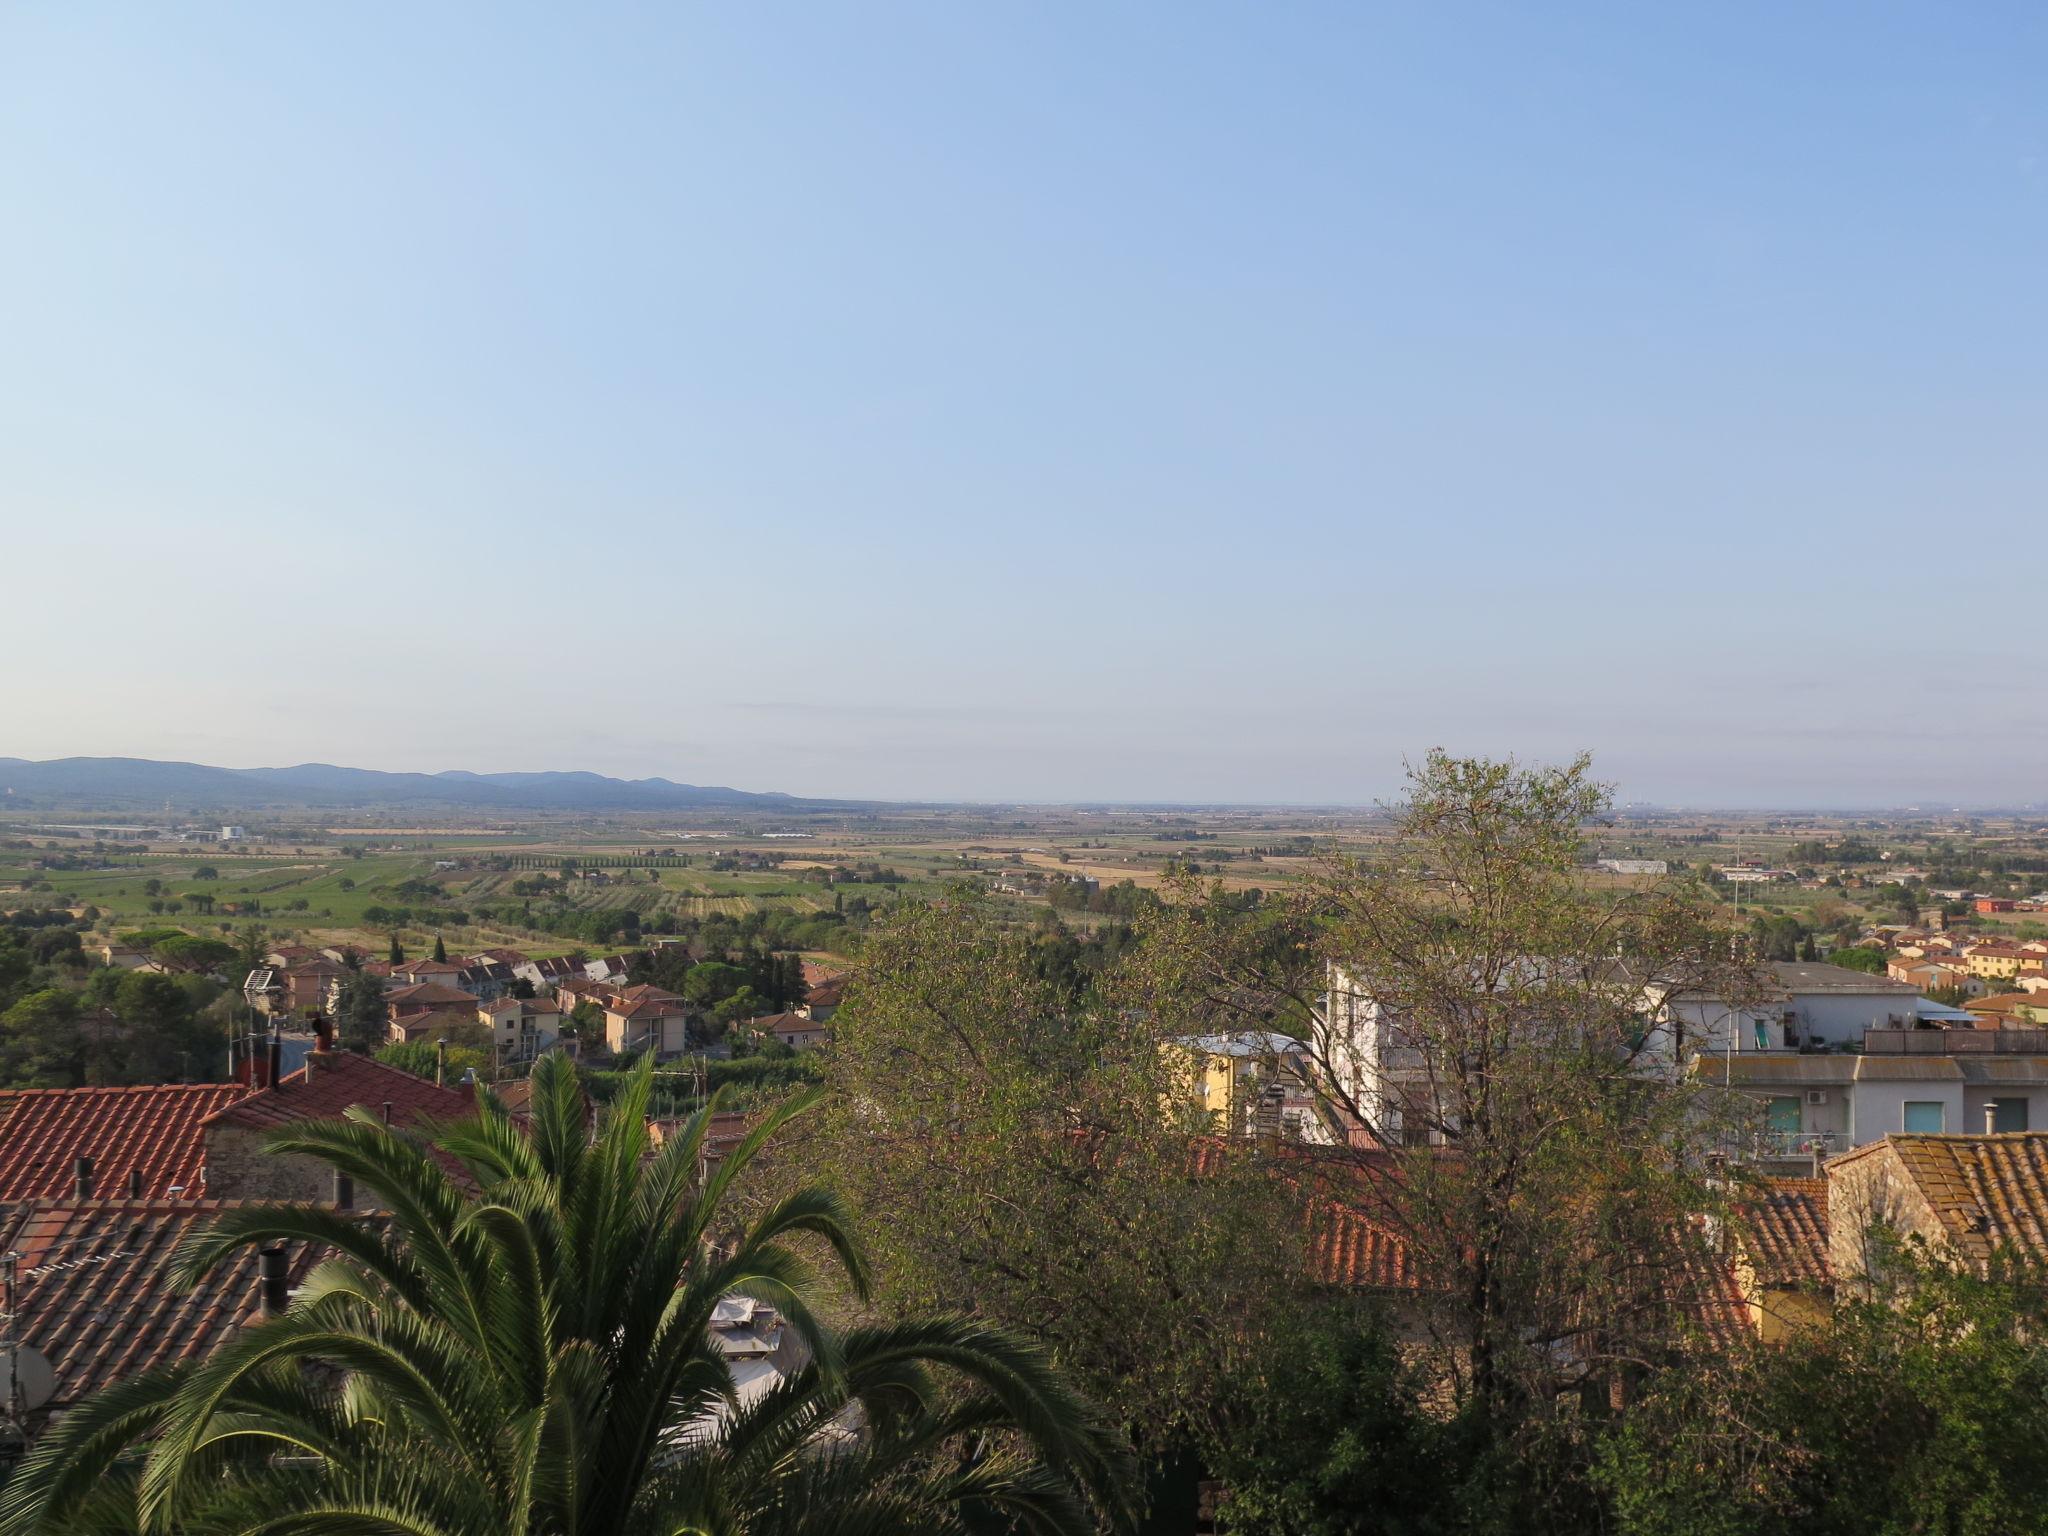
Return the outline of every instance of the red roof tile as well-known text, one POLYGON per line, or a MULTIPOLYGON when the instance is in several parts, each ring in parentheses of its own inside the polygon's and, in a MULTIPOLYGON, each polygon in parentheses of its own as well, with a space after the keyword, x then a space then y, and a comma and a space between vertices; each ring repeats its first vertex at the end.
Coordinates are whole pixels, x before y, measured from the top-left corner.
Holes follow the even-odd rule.
POLYGON ((1828 1261, 1828 1185, 1824 1179, 1771 1179, 1759 1193, 1738 1203, 1737 1214, 1741 1225, 1744 1246, 1763 1285, 1829 1285, 1832 1279, 1828 1261))
POLYGON ((208 1118, 208 1124, 228 1124, 265 1129, 311 1119, 338 1118, 351 1106, 360 1105, 377 1112, 389 1101, 394 1124, 407 1125, 424 1113, 448 1120, 461 1117, 472 1111, 471 1097, 366 1057, 347 1052, 320 1053, 310 1083, 304 1068, 285 1075, 277 1087, 254 1092, 208 1118))
MULTIPOLYGON (((22 1342, 41 1351, 52 1362, 58 1386, 52 1408, 61 1409, 113 1383, 153 1367, 203 1356, 260 1312, 257 1252, 244 1249, 189 1291, 171 1282, 173 1258, 182 1244, 238 1201, 115 1200, 37 1201, 0 1209, 0 1247, 18 1251, 16 1327, 22 1342)), ((287 1279, 299 1284, 318 1255, 304 1244, 287 1244, 287 1279)))
POLYGON ((0 1201, 60 1198, 72 1194, 75 1158, 86 1155, 94 1160, 97 1190, 107 1195, 125 1193, 131 1171, 142 1171, 144 1195, 161 1198, 175 1185, 194 1198, 200 1194, 204 1159, 203 1122, 241 1097, 247 1089, 231 1084, 27 1090, 0 1092, 0 1201))

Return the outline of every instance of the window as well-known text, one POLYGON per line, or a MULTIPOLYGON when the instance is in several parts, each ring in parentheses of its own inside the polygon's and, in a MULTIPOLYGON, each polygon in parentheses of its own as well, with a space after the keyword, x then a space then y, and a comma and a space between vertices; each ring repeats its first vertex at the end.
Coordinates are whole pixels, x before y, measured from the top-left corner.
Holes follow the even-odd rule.
POLYGON ((2022 1096, 1992 1099, 1994 1115, 1992 1129, 1996 1132, 2022 1132, 2028 1130, 2028 1100, 2022 1096))
POLYGON ((1944 1105, 1938 1101, 1905 1101, 1903 1108, 1903 1130, 1910 1134, 1940 1134, 1945 1130, 1944 1105))
POLYGON ((1767 1103, 1767 1127, 1772 1133, 1795 1135, 1801 1130, 1801 1102, 1797 1096, 1774 1096, 1767 1103))

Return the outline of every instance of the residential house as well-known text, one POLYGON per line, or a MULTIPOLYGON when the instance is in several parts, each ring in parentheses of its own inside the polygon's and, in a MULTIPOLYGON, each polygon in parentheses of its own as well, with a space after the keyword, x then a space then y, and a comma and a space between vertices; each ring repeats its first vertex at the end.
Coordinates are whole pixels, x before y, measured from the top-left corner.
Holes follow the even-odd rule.
POLYGON ((603 1010, 606 1045, 614 1054, 652 1050, 658 1057, 681 1054, 687 1047, 687 1006, 680 996, 644 983, 606 994, 599 1005, 603 1010))
POLYGON ((1778 1343, 1799 1331, 1824 1325, 1832 1308, 1834 1284, 1829 1259, 1829 1186, 1826 1179, 1765 1179, 1759 1188, 1736 1203, 1728 1248, 1729 1264, 1751 1328, 1764 1343, 1778 1343))
POLYGON ((588 979, 582 962, 565 956, 552 956, 533 959, 523 958, 511 963, 514 975, 527 980, 537 991, 552 992, 561 981, 568 978, 588 979))
POLYGON ((821 1023, 829 1021, 842 1002, 848 978, 842 973, 832 973, 824 976, 814 983, 807 982, 805 999, 792 1010, 804 1018, 821 1023))
POLYGON ((1935 957, 1913 958, 1900 954, 1888 960, 1886 975, 1890 979, 1924 994, 1944 989, 1957 989, 1970 996, 1980 995, 1985 989, 1986 981, 1955 961, 1935 957))
POLYGON ((21 1365, 23 1426, 32 1439, 48 1421, 118 1382, 152 1369, 204 1358, 236 1332, 281 1306, 324 1253, 300 1242, 281 1244, 282 1263, 266 1287, 261 1254, 245 1247, 188 1284, 176 1268, 181 1249, 243 1202, 204 1198, 79 1198, 69 1195, 0 1206, 0 1250, 14 1259, 9 1331, 21 1365))
POLYGON ((830 1043, 834 1032, 824 1023, 811 1019, 797 1010, 754 1018, 746 1021, 746 1028, 757 1036, 771 1037, 795 1051, 811 1049, 830 1043))
POLYGON ((284 1011, 290 1013, 331 1012, 341 983, 351 974, 347 967, 316 953, 313 958, 294 962, 286 966, 282 973, 284 1011))
MULTIPOLYGON (((1664 993, 1617 962, 1615 985, 1640 990, 1646 1033, 1642 1057, 1647 1069, 1713 1074, 1773 1103, 1772 1134, 1792 1131, 1823 1136, 1815 1145, 1823 1154, 1843 1149, 1849 1126, 1824 1116, 1789 1125, 1777 1101, 1797 1090, 1806 1106, 1798 1063, 1808 1054, 1862 1049, 1867 1032, 1909 1029, 1925 1024, 1971 1024, 1968 1013, 1933 1002, 1900 982, 1837 966, 1808 962, 1774 962, 1761 967, 1754 995, 1740 1001, 1694 992, 1664 993), (1765 1074, 1756 1088, 1746 1087, 1748 1072, 1765 1074), (1758 1059, 1740 1070, 1723 1065, 1752 1058, 1758 1059)), ((1331 1037, 1329 1055, 1338 1088, 1361 1109, 1366 1131, 1398 1142, 1432 1138, 1434 1076, 1419 1044, 1398 1019, 1362 993, 1339 967, 1332 967, 1326 1002, 1331 1037)), ((1898 1125, 1881 1119, 1868 1122, 1872 1136, 1898 1125)), ((1835 1080, 1847 1067, 1815 1068, 1835 1080)))
POLYGON ((561 1003, 557 999, 502 997, 478 1003, 477 1020, 490 1030, 501 1063, 531 1060, 554 1045, 559 1038, 563 1014, 561 1003))
POLYGON ((563 977, 554 986, 553 997, 566 1017, 582 1002, 589 1002, 600 1007, 613 990, 609 986, 580 975, 563 977))
POLYGON ((2037 1263, 2048 1259, 2048 1130, 1999 1134, 1891 1134, 1828 1163, 1830 1264, 1841 1283, 1865 1285, 1881 1279, 1881 1250, 1869 1240, 1879 1223, 1981 1271, 1993 1254, 2003 1249, 2037 1263))
POLYGON ((615 954, 585 961, 583 967, 585 974, 589 979, 612 986, 623 987, 629 983, 630 957, 623 954, 615 954))
POLYGON ((461 1035, 479 1028, 478 1017, 472 1006, 452 1005, 413 1013, 392 1021, 388 1027, 390 1041, 394 1043, 412 1043, 438 1040, 461 1035))
POLYGON ((1986 940, 1969 944, 1962 952, 1963 964, 1972 974, 1988 979, 2010 980, 2019 974, 2025 954, 2018 945, 2000 940, 1986 940))
POLYGON ((1175 1089, 1188 1109, 1205 1117, 1226 1135, 1240 1136, 1262 1131, 1287 1134, 1290 1140, 1301 1140, 1318 1125, 1309 1052, 1299 1039, 1275 1032, 1242 1030, 1213 1035, 1184 1037, 1166 1042, 1162 1049, 1175 1089))
POLYGON ((388 1020, 395 1024, 415 1015, 438 1010, 460 1010, 473 1012, 477 1001, 472 995, 453 987, 422 983, 397 987, 387 992, 385 999, 388 1020))
POLYGON ((433 985, 458 990, 465 990, 461 985, 465 968, 452 962, 427 959, 393 963, 390 979, 401 985, 433 985))
POLYGON ((463 960, 453 984, 485 1001, 497 999, 511 991, 516 980, 512 966, 506 962, 487 957, 463 960))
MULTIPOLYGON (((338 1118, 352 1106, 361 1106, 396 1126, 412 1125, 424 1115, 451 1121, 473 1112, 474 1094, 466 1089, 445 1087, 363 1056, 329 1049, 312 1052, 298 1071, 282 1074, 275 1083, 259 1082, 202 1121, 206 1193, 219 1197, 316 1200, 330 1196, 334 1185, 330 1169, 314 1160, 276 1154, 267 1148, 267 1136, 279 1127, 309 1120, 338 1118)), ((360 1191, 365 1203, 375 1203, 374 1191, 360 1191)))
POLYGON ((87 1196, 130 1193, 151 1199, 199 1198, 205 1189, 203 1122, 249 1092, 242 1083, 0 1091, 0 1203, 61 1198, 77 1194, 81 1158, 86 1161, 87 1196))
POLYGON ((143 966, 149 958, 144 952, 131 946, 115 942, 109 942, 100 946, 99 952, 105 965, 112 968, 131 970, 143 966))

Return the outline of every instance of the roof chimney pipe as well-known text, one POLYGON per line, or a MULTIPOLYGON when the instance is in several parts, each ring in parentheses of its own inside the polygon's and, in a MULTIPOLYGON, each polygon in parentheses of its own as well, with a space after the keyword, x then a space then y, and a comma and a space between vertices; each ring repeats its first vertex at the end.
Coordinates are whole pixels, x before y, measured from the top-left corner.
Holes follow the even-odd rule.
POLYGON ((1996 1132, 1996 1101, 1987 1100, 1983 1109, 1983 1132, 1988 1135, 1996 1132))
POLYGON ((348 1210, 353 1208, 353 1187, 352 1178, 340 1169, 336 1169, 333 1174, 333 1202, 338 1210, 348 1210))
POLYGON ((314 1015, 314 1024, 316 1039, 315 1052, 322 1054, 327 1054, 333 1051, 335 1043, 335 1027, 333 1021, 323 1013, 314 1015))
POLYGON ((261 1314, 266 1318, 276 1318, 285 1311, 289 1297, 288 1276, 285 1249, 281 1246, 269 1246, 259 1251, 259 1298, 261 1314))
POLYGON ((81 1201, 91 1200, 94 1195, 94 1162, 91 1156, 80 1155, 76 1158, 74 1164, 74 1190, 75 1198, 81 1201))
POLYGON ((437 1087, 446 1087, 447 1056, 448 1044, 447 1039, 444 1035, 436 1040, 436 1058, 435 1083, 437 1087))
POLYGON ((281 1089, 282 1039, 274 1025, 268 1044, 268 1082, 271 1087, 281 1089))
POLYGON ((135 1168, 130 1171, 128 1178, 128 1194, 130 1198, 141 1198, 144 1191, 144 1177, 141 1169, 135 1168))

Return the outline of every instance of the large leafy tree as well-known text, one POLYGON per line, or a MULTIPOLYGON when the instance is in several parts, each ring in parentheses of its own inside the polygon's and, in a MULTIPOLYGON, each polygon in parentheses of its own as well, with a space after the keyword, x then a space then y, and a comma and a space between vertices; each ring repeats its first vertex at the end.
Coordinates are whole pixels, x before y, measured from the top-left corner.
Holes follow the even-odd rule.
POLYGON ((798 1247, 818 1244, 858 1292, 867 1276, 838 1197, 817 1186, 789 1193, 736 1229, 724 1226, 730 1187, 802 1103, 770 1115, 708 1177, 699 1172, 709 1114, 653 1152, 644 1115, 652 1077, 641 1069, 591 1132, 574 1067, 552 1056, 535 1069, 530 1134, 487 1098, 474 1118, 409 1137, 365 1114, 279 1133, 274 1150, 323 1158, 389 1206, 388 1223, 314 1206, 249 1207, 232 1213, 183 1261, 195 1276, 246 1246, 303 1240, 329 1249, 283 1316, 246 1330, 204 1364, 137 1379, 77 1409, 46 1436, 4 1496, 0 1533, 117 1530, 407 1536, 664 1536, 815 1532, 1082 1531, 1124 1511, 1115 1443, 1034 1348, 977 1323, 939 1319, 832 1331, 813 1308, 815 1281, 798 1247), (759 1399, 742 1402, 707 1328, 718 1300, 738 1292, 774 1303, 807 1345, 811 1360, 759 1399))
POLYGON ((1326 859, 1316 875, 1282 897, 1252 905, 1187 888, 1146 927, 1160 1005, 1193 1024, 1274 1028, 1298 1037, 1316 1064, 1315 1085, 1357 1171, 1346 1192, 1402 1231, 1418 1282, 1414 1300, 1451 1393, 1505 1424, 1541 1412, 1574 1387, 1589 1392, 1664 1352, 1684 1330, 1699 1258, 1687 1240, 1696 1216, 1723 1203, 1707 1159, 1742 1108, 1689 1076, 1665 1005, 1692 994, 1746 1001, 1759 980, 1710 901, 1682 880, 1612 894, 1583 878, 1588 833, 1612 804, 1586 759, 1543 769, 1433 752, 1411 772, 1410 793, 1369 855, 1326 859), (1372 1072, 1375 1042, 1390 1079, 1372 1072))
POLYGON ((1272 1317, 1286 1313, 1305 1285, 1301 1214, 1292 1184, 1243 1148, 1192 1136, 1174 1114, 1176 1077, 1157 1045, 1171 1028, 1122 970, 1065 965, 1060 940, 1012 925, 984 899, 957 891, 938 904, 905 904, 869 935, 824 1068, 832 1093, 816 1155, 859 1206, 880 1216, 875 1250, 883 1291, 908 1307, 965 1308, 1041 1339, 1154 1452, 1200 1430, 1232 1362, 1272 1317))

